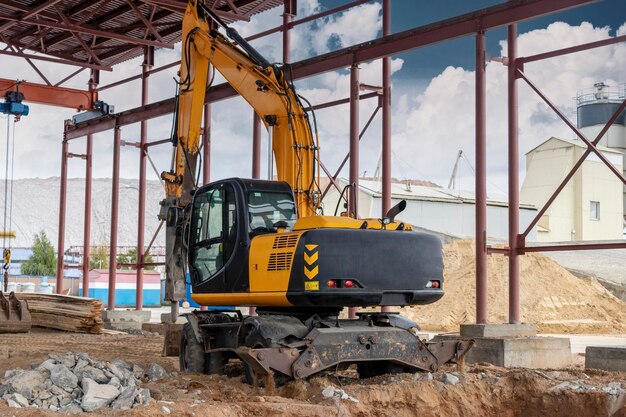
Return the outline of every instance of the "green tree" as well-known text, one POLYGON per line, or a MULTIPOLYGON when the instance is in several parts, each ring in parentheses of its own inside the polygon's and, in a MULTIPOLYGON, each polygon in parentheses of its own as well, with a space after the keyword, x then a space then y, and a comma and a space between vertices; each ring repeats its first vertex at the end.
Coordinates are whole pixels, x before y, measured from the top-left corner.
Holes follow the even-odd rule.
POLYGON ((91 247, 90 256, 90 262, 89 260, 90 269, 107 269, 109 261, 109 254, 108 247, 104 245, 95 246, 91 247))
POLYGON ((52 275, 56 274, 57 260, 55 254, 55 250, 44 231, 41 231, 34 236, 34 242, 32 248, 33 254, 21 265, 21 274, 37 276, 52 275))
MULTIPOLYGON (((132 248, 126 253, 122 254, 118 254, 116 259, 118 263, 135 263, 137 260, 137 252, 136 248, 132 248)), ((152 255, 147 255, 143 258, 145 263, 150 263, 154 262, 152 255)), ((149 270, 153 270, 156 268, 153 266, 147 266, 143 269, 149 270)), ((120 268, 122 269, 130 270, 132 267, 125 266, 120 268)))

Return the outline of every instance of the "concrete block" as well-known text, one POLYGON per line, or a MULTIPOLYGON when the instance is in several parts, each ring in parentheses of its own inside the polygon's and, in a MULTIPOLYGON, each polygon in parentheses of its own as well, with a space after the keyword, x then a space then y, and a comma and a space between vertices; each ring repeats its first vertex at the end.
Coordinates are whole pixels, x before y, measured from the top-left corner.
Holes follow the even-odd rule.
MULTIPOLYGON (((162 313, 161 316, 161 323, 172 323, 171 318, 171 313, 162 313)), ((184 317, 179 317, 181 316, 177 317, 176 323, 181 324, 183 324, 187 322, 187 319, 184 317)))
POLYGON ((585 354, 585 368, 591 368, 612 371, 626 372, 626 345, 624 346, 587 346, 585 354))
POLYGON ((148 332, 157 333, 161 335, 164 335, 165 331, 164 326, 164 324, 160 323, 143 323, 141 327, 142 330, 148 332))
POLYGON ((107 329, 121 331, 142 331, 142 323, 135 321, 104 321, 103 324, 104 328, 107 329))
POLYGON ((522 324, 461 324, 460 329, 461 337, 468 338, 498 338, 521 337, 533 337, 537 335, 536 325, 524 323, 522 324))
MULTIPOLYGON (((569 338, 539 337, 520 337, 518 338, 474 338, 476 344, 465 357, 466 363, 475 363, 484 362, 503 367, 548 368, 561 368, 571 365, 572 359, 570 342, 569 338)), ((436 335, 433 340, 444 339, 458 339, 459 335, 436 335)))
POLYGON ((105 322, 114 322, 129 321, 142 323, 149 322, 151 317, 151 312, 144 310, 104 310, 102 316, 102 320, 105 322))

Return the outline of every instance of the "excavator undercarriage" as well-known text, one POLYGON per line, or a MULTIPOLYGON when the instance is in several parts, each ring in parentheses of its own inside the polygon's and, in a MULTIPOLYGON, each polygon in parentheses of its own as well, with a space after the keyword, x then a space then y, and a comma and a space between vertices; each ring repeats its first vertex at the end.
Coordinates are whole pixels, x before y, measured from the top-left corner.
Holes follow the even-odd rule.
POLYGON ((357 320, 338 319, 338 311, 326 312, 319 314, 303 314, 301 309, 296 312, 260 311, 260 315, 243 317, 239 311, 196 311, 187 315, 188 322, 185 326, 181 340, 180 364, 181 370, 221 374, 227 361, 232 358, 238 358, 244 362, 244 372, 247 382, 254 384, 270 378, 280 385, 290 379, 302 379, 323 371, 344 369, 355 363, 361 379, 385 373, 424 371, 434 372, 444 363, 460 361, 471 347, 473 341, 444 341, 430 342, 419 339, 419 327, 413 322, 395 313, 360 313, 357 320))

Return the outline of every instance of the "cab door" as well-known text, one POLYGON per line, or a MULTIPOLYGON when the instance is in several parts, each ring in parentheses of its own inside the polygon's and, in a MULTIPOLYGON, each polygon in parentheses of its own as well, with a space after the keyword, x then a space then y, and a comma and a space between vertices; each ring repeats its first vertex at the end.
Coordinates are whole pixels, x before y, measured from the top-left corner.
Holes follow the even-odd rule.
POLYGON ((247 250, 242 242, 240 206, 236 184, 225 182, 220 182, 203 187, 197 190, 193 198, 188 245, 188 261, 193 289, 195 293, 218 293, 242 291, 247 284, 247 273, 242 277, 242 270, 238 266, 241 262, 237 259, 243 256, 247 262, 247 250))

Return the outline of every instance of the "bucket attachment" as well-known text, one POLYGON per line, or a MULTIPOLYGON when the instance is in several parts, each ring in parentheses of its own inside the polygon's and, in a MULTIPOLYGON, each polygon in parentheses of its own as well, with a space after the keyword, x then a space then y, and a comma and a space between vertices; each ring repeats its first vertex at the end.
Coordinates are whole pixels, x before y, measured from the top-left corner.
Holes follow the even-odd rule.
POLYGON ((32 319, 26 301, 20 301, 12 291, 7 298, 4 293, 0 290, 0 333, 20 333, 29 332, 32 325, 32 319))

